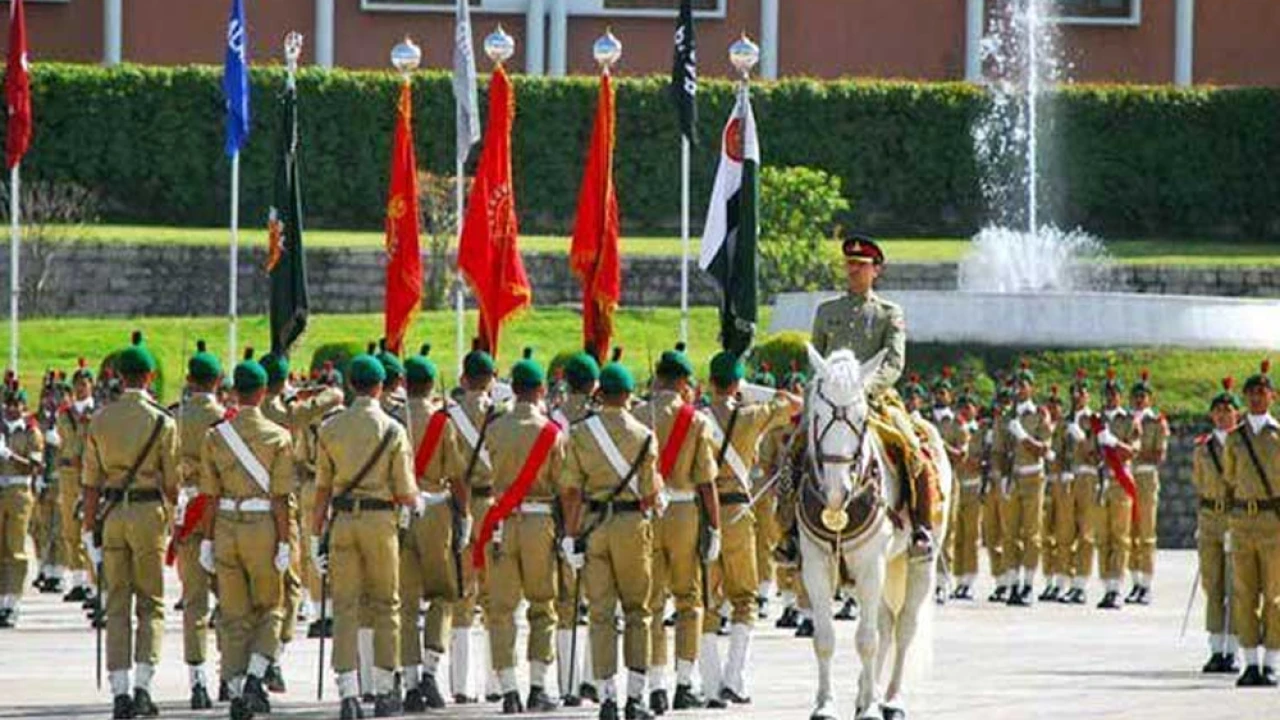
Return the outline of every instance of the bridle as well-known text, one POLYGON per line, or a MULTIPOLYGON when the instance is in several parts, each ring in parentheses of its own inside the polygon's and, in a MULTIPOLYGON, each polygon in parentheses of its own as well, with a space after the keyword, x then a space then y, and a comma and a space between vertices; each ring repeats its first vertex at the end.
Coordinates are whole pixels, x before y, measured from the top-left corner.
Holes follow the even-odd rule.
POLYGON ((880 470, 878 460, 874 457, 864 457, 869 423, 865 418, 860 429, 849 415, 850 406, 837 404, 823 392, 823 379, 815 382, 812 396, 818 399, 830 409, 831 416, 820 428, 811 423, 809 429, 809 456, 813 481, 804 484, 805 490, 822 503, 827 502, 817 486, 817 480, 823 477, 826 463, 845 464, 858 469, 852 474, 857 482, 846 494, 841 510, 845 510, 858 498, 871 489, 879 487, 880 470), (852 455, 836 455, 823 452, 823 442, 834 427, 846 426, 857 439, 852 455))

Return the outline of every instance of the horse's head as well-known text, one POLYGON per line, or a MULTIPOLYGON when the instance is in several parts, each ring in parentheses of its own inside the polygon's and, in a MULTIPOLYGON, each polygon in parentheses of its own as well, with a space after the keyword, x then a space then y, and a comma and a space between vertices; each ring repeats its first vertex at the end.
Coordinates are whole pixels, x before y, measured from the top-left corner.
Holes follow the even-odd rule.
POLYGON ((816 476, 820 483, 827 508, 834 511, 843 510, 856 481, 860 485, 871 467, 873 454, 866 440, 868 405, 864 381, 875 373, 887 353, 883 351, 861 364, 852 351, 841 348, 825 359, 809 344, 808 352, 813 375, 807 400, 807 420, 810 450, 816 476))

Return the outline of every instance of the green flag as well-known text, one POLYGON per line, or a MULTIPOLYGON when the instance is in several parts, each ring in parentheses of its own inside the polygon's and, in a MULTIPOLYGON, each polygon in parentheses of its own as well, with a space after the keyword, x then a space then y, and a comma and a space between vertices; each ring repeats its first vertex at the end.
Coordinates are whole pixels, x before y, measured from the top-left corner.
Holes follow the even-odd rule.
POLYGON ((281 99, 283 125, 279 163, 277 169, 274 192, 274 202, 269 212, 269 244, 266 268, 270 278, 270 303, 271 351, 285 357, 306 328, 309 312, 309 304, 302 234, 302 208, 298 164, 298 134, 296 85, 290 76, 281 99))

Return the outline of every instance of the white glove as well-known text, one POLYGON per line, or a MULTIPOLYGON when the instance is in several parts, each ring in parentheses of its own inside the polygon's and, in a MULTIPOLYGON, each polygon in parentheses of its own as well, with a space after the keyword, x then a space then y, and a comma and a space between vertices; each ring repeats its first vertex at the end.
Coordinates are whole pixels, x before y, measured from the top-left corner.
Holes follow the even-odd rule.
POLYGON ((1233 549, 1232 536, 1229 530, 1224 533, 1223 538, 1223 544, 1224 552, 1231 552, 1233 549))
POLYGON ((473 542, 473 534, 474 524, 472 516, 466 514, 461 521, 461 533, 465 543, 469 545, 473 542))
POLYGON ((719 528, 714 528, 709 531, 708 542, 705 553, 705 561, 708 563, 713 563, 720 557, 722 549, 722 536, 719 528))
POLYGON ((102 551, 94 544, 93 532, 86 531, 81 534, 82 543, 89 558, 91 563, 95 567, 99 566, 102 562, 102 551))
POLYGON ((276 553, 274 560, 274 565, 277 572, 283 573, 290 567, 291 553, 291 548, 289 543, 285 542, 278 542, 276 553))
POLYGON ((41 476, 36 476, 34 483, 34 491, 37 496, 43 494, 47 487, 47 481, 41 476))
POLYGON ((201 567, 211 574, 215 573, 216 567, 214 557, 214 544, 212 540, 205 539, 200 542, 198 560, 201 567))
POLYGON ((567 564, 575 571, 581 570, 585 563, 585 558, 583 554, 576 551, 575 542, 575 538, 567 536, 561 539, 561 551, 567 564))
POLYGON ((1119 438, 1108 428, 1104 428, 1101 433, 1098 434, 1098 442, 1104 447, 1116 447, 1119 443, 1119 438))
POLYGON ((1056 452, 1051 449, 1046 452, 1044 457, 1047 462, 1053 462, 1056 458, 1056 452))
POLYGON ((327 555, 323 555, 320 548, 321 538, 313 535, 309 538, 310 552, 313 564, 316 570, 322 575, 327 574, 328 568, 328 559, 327 555))
POLYGON ((668 493, 665 489, 655 494, 654 507, 657 516, 660 517, 664 516, 666 511, 670 504, 670 498, 668 493))
POLYGON ((1022 441, 1029 439, 1030 435, 1025 429, 1019 419, 1015 418, 1010 420, 1007 427, 1009 431, 1017 440, 1022 441))
POLYGON ((407 531, 413 518, 413 509, 406 506, 399 506, 397 513, 397 523, 399 528, 407 531))
POLYGON ((739 384, 739 393, 745 402, 753 404, 758 404, 765 403, 772 399, 777 393, 774 389, 751 383, 743 382, 739 384))
POLYGON ((1067 433, 1077 442, 1081 442, 1086 439, 1086 435, 1084 431, 1077 422, 1072 422, 1067 425, 1067 433))
POLYGON ((4 444, 0 444, 0 462, 7 461, 14 457, 13 452, 4 444))
POLYGON ((44 438, 46 445, 56 447, 60 446, 61 441, 60 436, 55 426, 45 431, 44 438))
POLYGON ((414 507, 412 511, 414 517, 419 518, 424 516, 427 507, 426 500, 420 492, 415 497, 414 507))

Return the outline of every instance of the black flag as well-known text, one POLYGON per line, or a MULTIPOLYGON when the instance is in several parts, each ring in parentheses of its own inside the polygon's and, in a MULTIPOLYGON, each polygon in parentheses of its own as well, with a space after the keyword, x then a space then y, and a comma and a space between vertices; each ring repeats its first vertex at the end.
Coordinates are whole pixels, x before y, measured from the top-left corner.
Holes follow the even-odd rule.
POLYGON ((681 134, 689 140, 690 145, 696 145, 696 126, 697 120, 696 99, 697 87, 696 44, 692 8, 692 0, 681 0, 678 18, 674 34, 674 48, 671 81, 671 92, 678 111, 681 134))
POLYGON ((275 180, 274 201, 268 220, 269 244, 266 268, 270 278, 270 300, 271 352, 286 355, 307 327, 309 304, 302 238, 302 208, 298 166, 298 138, 296 86, 290 76, 281 99, 283 122, 280 157, 275 180))

